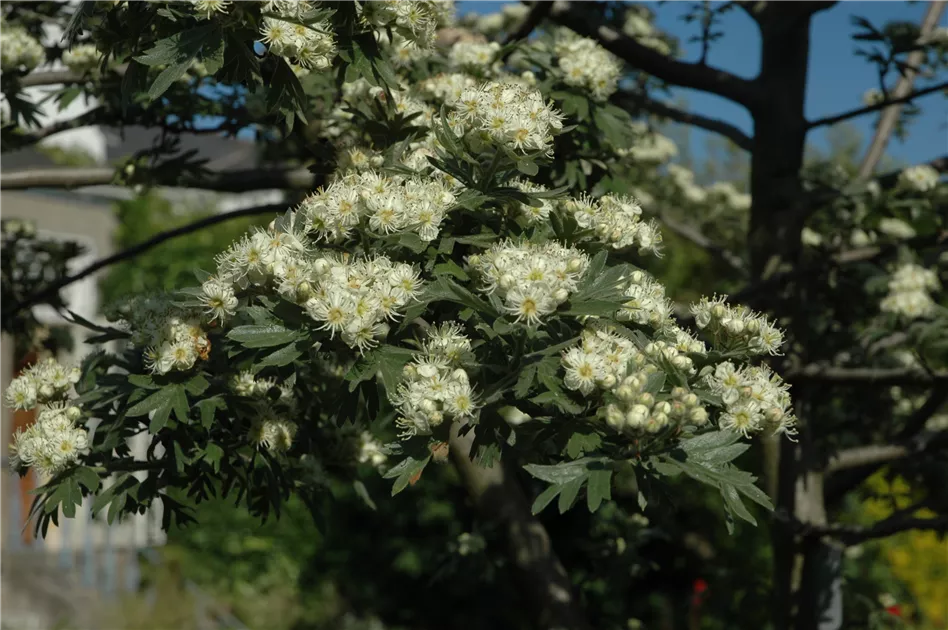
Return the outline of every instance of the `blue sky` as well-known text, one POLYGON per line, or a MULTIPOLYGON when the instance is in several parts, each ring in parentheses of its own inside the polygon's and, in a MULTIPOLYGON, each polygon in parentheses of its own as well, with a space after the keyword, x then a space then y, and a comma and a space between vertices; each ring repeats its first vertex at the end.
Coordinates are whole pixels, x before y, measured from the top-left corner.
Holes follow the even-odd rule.
MULTIPOLYGON (((927 2, 863 1, 851 0, 815 15, 811 29, 811 51, 806 107, 807 118, 815 119, 861 107, 863 92, 877 84, 875 67, 855 55, 856 43, 850 37, 854 31, 849 16, 858 15, 879 26, 892 19, 920 22, 927 6, 927 2)), ((948 101, 938 93, 919 99, 923 112, 912 125, 908 138, 903 143, 893 137, 887 151, 894 158, 909 163, 927 161, 948 152, 948 101)), ((721 24, 725 36, 712 44, 708 62, 743 77, 752 78, 759 70, 760 37, 755 24, 743 11, 733 10, 723 16, 721 24)), ((749 134, 753 131, 751 118, 743 108, 717 96, 684 89, 672 90, 672 98, 685 97, 691 110, 733 123, 749 134)), ((699 57, 700 44, 686 42, 690 36, 698 33, 698 25, 684 23, 680 18, 687 12, 690 2, 652 3, 657 16, 657 25, 679 39, 685 51, 682 60, 693 61, 699 57)), ((459 16, 469 12, 488 13, 497 11, 507 2, 483 2, 463 1, 457 3, 459 16)), ((871 114, 853 120, 854 125, 862 132, 867 144, 871 137, 875 116, 871 114)), ((825 146, 825 128, 811 132, 807 139, 819 147, 825 146)), ((695 150, 703 143, 704 131, 694 130, 695 150)))

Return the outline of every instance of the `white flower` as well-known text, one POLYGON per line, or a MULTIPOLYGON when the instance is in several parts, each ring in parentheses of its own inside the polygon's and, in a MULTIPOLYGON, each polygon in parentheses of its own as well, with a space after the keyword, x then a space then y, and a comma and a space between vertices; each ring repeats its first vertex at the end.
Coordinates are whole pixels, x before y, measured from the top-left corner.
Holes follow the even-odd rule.
POLYGON ((779 354, 783 341, 783 332, 764 316, 742 305, 731 305, 726 303, 726 296, 716 296, 711 299, 704 297, 698 302, 691 305, 691 311, 699 328, 705 330, 713 337, 716 348, 725 351, 742 351, 751 354, 779 354))
POLYGON ((248 439, 253 446, 264 449, 273 454, 284 453, 290 449, 298 429, 296 424, 265 409, 261 409, 260 414, 254 420, 248 432, 248 439))
POLYGON ((64 52, 62 58, 63 63, 71 70, 80 74, 93 71, 97 69, 100 61, 100 54, 94 45, 90 44, 80 44, 64 52))
POLYGON ((458 41, 452 47, 448 56, 451 65, 460 69, 478 71, 486 71, 493 62, 501 47, 497 42, 484 43, 469 41, 458 41))
POLYGON ((11 71, 23 70, 28 72, 45 63, 45 48, 22 27, 8 25, 4 23, 0 35, 0 69, 6 72, 11 71))
POLYGON ((360 435, 358 442, 358 448, 357 461, 360 463, 370 463, 374 468, 379 468, 384 465, 387 460, 387 455, 383 452, 381 443, 376 440, 368 431, 363 431, 360 435))
POLYGON ((5 393, 5 397, 7 406, 13 409, 20 410, 28 410, 34 408, 37 404, 37 398, 38 394, 35 379, 28 373, 15 378, 9 385, 5 393))
POLYGON ((231 285, 225 284, 216 278, 212 278, 202 284, 203 295, 199 299, 205 305, 207 314, 210 315, 210 321, 219 320, 222 322, 235 314, 238 301, 231 285))
POLYGON ((568 199, 560 203, 561 207, 572 215, 581 227, 592 231, 596 240, 609 245, 614 249, 623 249, 636 246, 640 254, 649 253, 660 256, 662 236, 657 224, 651 221, 647 223, 641 220, 642 209, 638 201, 630 196, 609 194, 597 199, 585 196, 578 199, 568 199))
POLYGON ((226 13, 229 9, 230 5, 232 4, 230 0, 191 0, 191 3, 202 19, 210 19, 216 13, 226 13))
POLYGON ((937 170, 926 164, 908 167, 899 174, 899 183, 907 189, 923 192, 934 190, 938 184, 940 176, 937 170))
POLYGON ((894 218, 887 217, 879 220, 878 229, 881 232, 897 239, 906 239, 914 237, 916 233, 913 227, 904 221, 894 218))
POLYGON ((580 391, 583 395, 587 395, 593 392, 596 386, 596 382, 602 378, 605 374, 601 358, 594 354, 587 353, 581 348, 571 348, 564 353, 562 360, 565 370, 564 384, 567 388, 580 391))
POLYGON ((587 90, 594 100, 604 101, 616 91, 618 82, 622 72, 622 65, 618 58, 603 48, 594 40, 577 36, 572 31, 561 29, 557 31, 554 49, 563 81, 567 84, 587 90))

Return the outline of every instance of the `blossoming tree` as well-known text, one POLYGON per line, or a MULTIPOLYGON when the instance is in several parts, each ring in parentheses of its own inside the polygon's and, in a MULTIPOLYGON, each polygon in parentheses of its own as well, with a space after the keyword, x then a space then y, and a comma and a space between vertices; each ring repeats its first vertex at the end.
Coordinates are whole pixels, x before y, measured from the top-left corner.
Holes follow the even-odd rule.
MULTIPOLYGON (((167 525, 190 519, 188 504, 219 490, 266 518, 295 493, 314 505, 327 477, 350 479, 365 493, 353 470, 360 463, 380 468, 396 494, 424 481, 427 467, 453 459, 476 503, 503 526, 515 551, 511 556, 540 627, 587 628, 585 615, 536 515, 555 502, 561 514, 580 503, 595 513, 618 484, 634 484, 640 507, 659 500, 667 480, 682 474, 720 494, 729 530, 737 519, 757 523, 746 500, 774 513, 776 621, 807 627, 822 613, 818 569, 826 564, 826 538, 853 541, 906 527, 938 527, 943 517, 919 518, 917 509, 939 507, 930 495, 892 519, 864 529, 829 524, 826 509, 881 464, 914 455, 920 483, 931 473, 926 458, 944 442, 933 430, 918 432, 945 401, 939 389, 869 436, 890 444, 849 444, 834 431, 853 419, 834 383, 906 384, 913 391, 943 384, 945 310, 937 304, 936 246, 943 234, 945 197, 934 166, 921 165, 874 181, 872 150, 856 174, 802 165, 806 130, 882 109, 877 140, 906 122, 892 106, 916 96, 907 73, 890 96, 829 121, 806 121, 802 112, 810 19, 833 3, 747 5, 763 34, 761 77, 748 80, 679 60, 642 8, 539 3, 478 26, 500 42, 454 24, 450 4, 435 2, 311 3, 198 0, 188 3, 94 3, 6 9, 2 44, 5 148, 28 146, 61 130, 92 124, 142 124, 166 130, 157 146, 115 168, 3 173, 3 189, 112 183, 141 187, 174 184, 235 191, 277 187, 298 193, 299 201, 219 254, 214 268, 197 271, 197 285, 172 294, 143 296, 115 309, 112 327, 95 326, 91 343, 121 342, 121 353, 95 352, 77 367, 45 359, 13 381, 4 396, 13 409, 38 409, 38 422, 13 438, 14 468, 36 470, 48 479, 33 508, 41 532, 91 495, 109 520, 162 505, 167 525), (650 112, 720 132, 751 153, 750 196, 727 184, 701 188, 687 169, 668 163, 675 146, 638 119, 650 112), (663 228, 714 254, 726 284, 746 279, 741 301, 714 294, 679 310, 649 268, 662 253, 663 228), (182 133, 234 133, 253 127, 273 162, 257 172, 208 172, 167 138, 182 133), (755 117, 754 139, 725 123, 678 110, 648 95, 665 82, 705 90, 745 105, 755 117), (52 98, 64 106, 81 95, 94 99, 96 107, 74 120, 43 127, 26 89, 53 85, 52 98), (889 289, 873 313, 850 313, 827 297, 839 283, 858 283, 862 292, 889 289), (684 222, 686 208, 709 225, 736 225, 721 237, 735 243, 746 225, 748 253, 736 254, 684 222), (758 437, 768 460, 769 493, 734 462, 751 444, 758 437), (145 459, 134 458, 126 441, 143 432, 152 440, 145 459), (890 276, 873 265, 894 253, 904 262, 890 276), (517 477, 535 479, 537 495, 525 504, 517 477), (794 555, 805 558, 803 580, 790 583, 794 555), (793 401, 781 373, 804 385, 793 401), (889 367, 904 350, 916 351, 909 365, 889 367), (49 25, 59 22, 64 38, 47 42, 49 25), (349 458, 338 457, 340 439, 350 443, 349 458), (65 70, 42 67, 59 59, 65 70)), ((863 39, 920 63, 942 69, 946 51, 934 8, 920 30, 884 32, 867 23, 863 39)), ((3 308, 26 309, 73 279, 66 276, 3 308)), ((720 8, 695 8, 709 46, 720 8)))

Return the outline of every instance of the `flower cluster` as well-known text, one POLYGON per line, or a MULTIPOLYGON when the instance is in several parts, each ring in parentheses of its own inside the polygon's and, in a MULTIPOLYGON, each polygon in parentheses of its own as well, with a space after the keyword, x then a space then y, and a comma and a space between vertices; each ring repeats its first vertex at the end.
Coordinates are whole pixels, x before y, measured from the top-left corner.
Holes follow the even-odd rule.
POLYGON ((82 74, 88 72, 94 72, 98 67, 101 56, 95 46, 91 44, 83 44, 74 47, 64 52, 62 56, 63 63, 72 71, 82 74))
POLYGON ((732 183, 723 181, 713 183, 707 190, 708 197, 725 205, 730 208, 740 211, 745 211, 750 209, 751 205, 751 195, 738 191, 732 183))
POLYGON ((273 454, 284 453, 290 449, 298 429, 297 425, 276 412, 265 404, 260 404, 257 408, 257 414, 252 423, 248 432, 248 438, 251 444, 258 448, 262 448, 273 454))
POLYGON ((20 70, 31 71, 45 62, 45 51, 42 45, 23 28, 2 24, 2 35, 0 35, 0 68, 4 71, 11 71, 20 70))
POLYGON ((82 411, 78 406, 70 405, 68 399, 72 386, 80 379, 80 371, 76 368, 66 368, 53 358, 46 358, 27 369, 11 382, 5 394, 7 406, 19 410, 30 410, 40 405, 36 421, 24 430, 17 430, 11 445, 12 467, 16 471, 26 467, 35 467, 42 475, 54 475, 76 462, 88 445, 88 431, 74 424, 82 417, 82 411))
POLYGON ((562 207, 573 216, 581 227, 593 231, 599 240, 617 250, 637 246, 640 254, 649 253, 659 255, 662 238, 660 230, 654 222, 645 222, 641 220, 642 208, 636 200, 627 196, 608 194, 598 199, 594 199, 584 196, 578 199, 568 199, 562 202, 562 207))
POLYGON ((598 389, 607 395, 607 404, 598 411, 609 426, 620 432, 643 432, 655 434, 670 426, 686 424, 701 426, 708 422, 708 414, 696 395, 681 387, 672 388, 670 399, 663 400, 655 384, 663 382, 662 369, 664 362, 684 371, 692 370, 691 360, 683 355, 673 346, 661 341, 651 342, 640 352, 634 343, 608 330, 585 330, 580 345, 564 352, 561 361, 565 371, 564 386, 588 396, 598 389))
POLYGON ((712 392, 720 396, 724 405, 724 411, 717 420, 720 428, 742 433, 745 437, 763 431, 773 434, 785 433, 791 435, 796 433, 794 426, 796 421, 791 409, 791 400, 788 385, 766 365, 737 367, 731 362, 719 363, 705 379, 712 392))
POLYGON ((616 154, 620 157, 629 157, 635 161, 656 164, 661 164, 678 155, 678 149, 674 142, 669 138, 659 133, 649 129, 645 123, 635 121, 631 127, 637 137, 632 147, 616 149, 616 154))
POLYGON ((389 28, 405 39, 422 48, 430 48, 434 43, 439 26, 448 24, 452 21, 454 11, 453 2, 434 0, 417 1, 407 0, 379 0, 381 1, 361 3, 361 20, 379 30, 389 28))
POLYGON ((308 231, 327 241, 338 241, 347 237, 355 226, 365 219, 371 230, 382 235, 405 231, 415 231, 423 241, 431 241, 438 237, 441 223, 447 211, 454 206, 455 197, 443 181, 435 178, 410 178, 392 177, 373 172, 350 174, 337 179, 325 189, 321 189, 304 200, 298 210, 304 220, 308 231))
POLYGON ((53 358, 47 358, 31 366, 11 382, 5 393, 6 402, 9 407, 19 410, 28 410, 33 408, 38 404, 49 404, 64 399, 72 387, 80 379, 80 372, 78 368, 66 368, 53 358))
MULTIPOLYGON (((538 205, 532 205, 518 202, 517 207, 522 215, 530 222, 546 222, 549 218, 550 213, 553 209, 553 202, 548 199, 544 198, 538 200, 538 205)), ((549 191, 545 186, 518 178, 509 182, 510 185, 525 193, 545 193, 549 191)))
POLYGON ((480 278, 486 293, 497 293, 509 313, 531 325, 539 324, 541 318, 554 312, 558 306, 568 300, 569 296, 576 288, 588 265, 588 256, 576 249, 563 246, 555 242, 540 244, 525 242, 519 243, 509 241, 495 245, 483 254, 469 257, 468 262, 480 278))
POLYGON ((455 103, 460 99, 465 90, 476 87, 477 81, 469 75, 458 73, 442 73, 426 79, 419 84, 419 90, 426 98, 440 102, 455 103))
POLYGON ((694 180, 694 173, 690 170, 677 164, 669 164, 667 168, 671 180, 680 191, 686 200, 693 203, 703 203, 707 201, 707 191, 702 187, 696 184, 694 180))
POLYGON ((257 378, 253 372, 245 370, 232 377, 230 384, 232 390, 237 396, 261 400, 265 400, 270 404, 280 405, 291 411, 296 408, 296 400, 291 382, 278 383, 274 377, 262 378, 257 378), (276 388, 278 395, 271 396, 270 392, 276 388))
POLYGON ((778 354, 783 343, 783 332, 764 316, 742 305, 730 305, 726 303, 726 296, 716 297, 712 299, 705 297, 698 302, 691 305, 691 311, 695 318, 696 325, 711 336, 713 347, 723 351, 740 351, 752 354, 778 354))
POLYGON ((475 416, 477 409, 475 398, 467 373, 460 365, 462 357, 471 350, 471 343, 456 323, 448 322, 430 330, 419 354, 415 355, 414 360, 403 368, 403 380, 391 398, 400 415, 395 424, 404 431, 400 436, 428 435, 446 420, 469 420, 475 416))
POLYGON ((264 17, 261 29, 262 41, 268 45, 270 53, 290 59, 305 70, 315 69, 322 70, 330 67, 336 53, 336 49, 331 22, 324 21, 313 24, 304 24, 296 22, 306 13, 312 9, 311 3, 288 0, 272 0, 264 3, 263 9, 265 13, 273 14, 280 17, 264 17))
POLYGON ((634 39, 639 43, 650 48, 664 55, 670 55, 671 49, 667 43, 657 35, 651 22, 645 17, 639 13, 636 7, 630 7, 627 11, 625 21, 623 25, 623 33, 634 39))
POLYGON ((144 349, 145 366, 154 374, 166 374, 172 371, 188 371, 200 360, 207 360, 211 344, 198 316, 176 305, 166 295, 133 298, 123 309, 124 325, 130 333, 132 343, 144 349))
POLYGON ((537 151, 549 154, 552 149, 553 135, 562 129, 562 115, 549 104, 544 102, 542 94, 538 90, 513 82, 491 82, 478 87, 465 89, 456 103, 448 121, 456 132, 471 133, 484 141, 516 152, 527 153, 537 151))
POLYGON ((201 19, 211 19, 217 13, 226 13, 232 4, 231 0, 190 0, 192 5, 199 15, 201 19))
POLYGON ((891 276, 888 283, 889 294, 880 302, 880 309, 884 312, 893 313, 907 319, 915 319, 929 316, 936 307, 930 293, 939 289, 939 282, 935 272, 914 264, 907 264, 898 268, 891 276))
POLYGON ((591 39, 580 37, 565 29, 561 29, 558 33, 554 47, 558 65, 563 75, 563 80, 566 84, 587 90, 594 100, 604 101, 615 92, 622 72, 622 66, 618 58, 591 39))
POLYGON ((473 72, 482 75, 490 69, 501 47, 497 42, 484 43, 471 41, 459 41, 450 49, 449 60, 452 66, 459 69, 473 72))
POLYGON ((357 446, 358 452, 356 458, 359 463, 368 463, 375 468, 380 468, 385 464, 388 458, 384 451, 381 443, 377 440, 367 431, 363 431, 360 435, 357 441, 357 446))
POLYGON ((873 106, 883 102, 886 100, 886 96, 882 91, 877 88, 871 88, 863 94, 862 100, 865 106, 873 106))
POLYGON ((329 331, 332 338, 338 333, 345 344, 362 352, 376 345, 377 339, 386 336, 390 327, 385 322, 396 318, 401 310, 420 293, 421 285, 418 271, 409 264, 394 262, 383 256, 352 260, 347 255, 328 254, 324 257, 316 259, 311 266, 314 273, 313 295, 304 303, 304 308, 313 319, 322 323, 321 328, 329 331))
POLYGON ((922 192, 927 192, 933 190, 937 187, 940 177, 938 171, 929 165, 925 164, 905 168, 899 175, 899 183, 907 189, 922 192))
POLYGON ((629 321, 659 329, 666 327, 670 320, 673 308, 671 301, 667 298, 665 288, 662 284, 644 272, 636 270, 630 274, 629 283, 625 291, 625 297, 630 298, 623 303, 623 307, 618 314, 619 319, 629 321))

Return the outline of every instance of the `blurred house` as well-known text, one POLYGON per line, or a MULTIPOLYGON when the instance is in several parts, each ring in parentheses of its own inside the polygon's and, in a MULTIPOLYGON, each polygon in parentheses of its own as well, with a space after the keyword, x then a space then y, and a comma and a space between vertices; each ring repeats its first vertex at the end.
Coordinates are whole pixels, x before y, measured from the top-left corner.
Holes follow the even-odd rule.
MULTIPOLYGON (((103 519, 92 517, 88 498, 74 519, 60 518, 59 528, 51 528, 45 540, 36 540, 27 521, 32 497, 29 492, 43 482, 32 473, 21 479, 5 470, 0 479, 0 552, 2 556, 2 628, 52 628, 67 618, 77 628, 98 627, 90 616, 98 607, 93 602, 108 599, 121 592, 137 590, 139 551, 165 543, 159 510, 108 526, 103 519)), ((115 200, 130 197, 131 191, 120 187, 102 186, 71 191, 35 190, 3 192, 0 196, 0 217, 30 221, 36 226, 38 236, 78 242, 86 251, 72 263, 71 273, 115 252, 111 236, 117 226, 113 207, 115 200)), ((90 128, 78 144, 74 134, 66 145, 70 150, 83 149, 95 162, 114 163, 151 145, 157 133, 153 130, 127 127, 121 136, 110 131, 90 128)), ((211 170, 251 169, 258 165, 257 153, 252 143, 215 136, 183 136, 181 150, 196 149, 211 170)), ((231 195, 192 190, 166 188, 159 191, 181 208, 214 207, 224 211, 282 201, 281 191, 231 195)), ((102 323, 96 276, 92 276, 66 287, 63 295, 69 308, 90 321, 102 323)), ((87 331, 67 322, 49 307, 37 307, 37 319, 51 327, 61 327, 72 340, 73 350, 63 350, 58 358, 64 363, 77 364, 89 349, 82 343, 87 331)), ((52 168, 56 165, 45 150, 24 150, 0 155, 0 169, 6 172, 34 168, 52 168)), ((0 384, 4 390, 15 374, 37 358, 16 355, 13 340, 5 336, 1 345, 2 365, 0 384)), ((4 466, 13 431, 34 421, 32 412, 13 412, 4 408, 0 428, 4 466)), ((143 460, 149 437, 146 432, 133 448, 143 460)))

